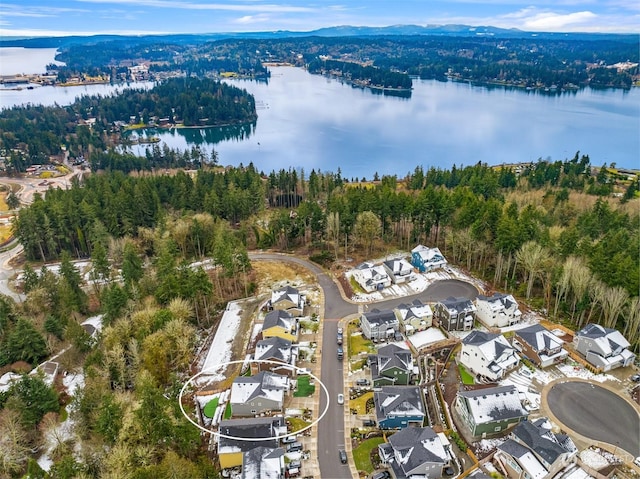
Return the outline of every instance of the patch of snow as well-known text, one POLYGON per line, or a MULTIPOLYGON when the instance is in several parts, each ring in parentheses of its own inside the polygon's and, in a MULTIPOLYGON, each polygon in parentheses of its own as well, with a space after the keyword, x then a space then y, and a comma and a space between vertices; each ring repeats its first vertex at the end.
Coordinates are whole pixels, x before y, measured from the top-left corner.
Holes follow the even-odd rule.
POLYGON ((424 347, 437 342, 447 339, 440 329, 432 327, 414 334, 408 337, 408 339, 414 347, 418 350, 424 347))
POLYGON ((557 365, 557 369, 568 378, 579 378, 602 383, 606 381, 620 381, 613 376, 606 374, 595 374, 581 366, 576 363, 574 365, 566 364, 557 365))
POLYGON ((84 375, 81 373, 68 373, 63 376, 62 381, 69 395, 75 395, 77 390, 81 390, 84 386, 84 375))
POLYGON ((483 439, 475 444, 474 442, 474 447, 476 451, 484 455, 496 450, 498 446, 505 442, 506 438, 497 438, 495 439, 483 439))
POLYGON ((598 470, 603 468, 609 465, 609 463, 605 457, 595 450, 591 449, 585 449, 578 454, 583 463, 592 468, 598 470))
POLYGON ((241 321, 241 308, 239 302, 229 302, 217 330, 201 369, 202 375, 197 379, 198 384, 208 383, 214 381, 221 381, 225 379, 224 371, 227 369, 223 363, 230 361, 233 341, 237 334, 241 321))

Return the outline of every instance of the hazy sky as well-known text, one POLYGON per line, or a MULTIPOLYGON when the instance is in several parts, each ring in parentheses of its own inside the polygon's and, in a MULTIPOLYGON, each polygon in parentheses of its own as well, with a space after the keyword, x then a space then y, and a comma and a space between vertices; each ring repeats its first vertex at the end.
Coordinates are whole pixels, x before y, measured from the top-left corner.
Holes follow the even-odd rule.
POLYGON ((506 0, 293 0, 286 2, 275 0, 0 0, 0 36, 30 36, 109 33, 122 34, 227 32, 285 30, 306 31, 323 27, 342 25, 383 26, 397 24, 449 24, 488 25, 532 31, 634 32, 640 34, 640 0, 546 0, 542 1, 506 0))

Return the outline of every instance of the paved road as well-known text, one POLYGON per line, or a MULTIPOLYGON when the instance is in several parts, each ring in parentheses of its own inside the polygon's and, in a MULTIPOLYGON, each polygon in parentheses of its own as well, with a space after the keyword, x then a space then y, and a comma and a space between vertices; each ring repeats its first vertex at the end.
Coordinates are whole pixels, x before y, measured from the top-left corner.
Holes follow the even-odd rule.
MULTIPOLYGON (((324 309, 323 332, 321 355, 321 378, 329 393, 329 408, 326 415, 318 425, 317 443, 318 459, 322 478, 333 479, 351 478, 349 467, 339 462, 338 450, 344 448, 346 435, 344 429, 344 406, 337 405, 337 394, 344 391, 343 379, 344 373, 343 367, 347 367, 347 363, 337 360, 337 345, 336 341, 338 321, 342 318, 358 312, 358 305, 344 300, 336 283, 315 264, 300 258, 284 255, 265 253, 251 253, 251 260, 287 261, 303 266, 316 275, 318 282, 324 293, 324 309)), ((376 303, 376 308, 392 308, 401 303, 406 303, 418 298, 425 302, 445 299, 450 296, 463 296, 471 299, 477 297, 478 291, 473 285, 459 280, 443 280, 431 285, 423 292, 412 295, 376 303)), ((324 410, 327 401, 323 393, 320 399, 319 411, 324 410)))
POLYGON ((547 404, 557 419, 567 427, 586 437, 622 448, 634 457, 640 456, 640 416, 633 406, 612 391, 588 382, 576 381, 568 381, 553 385, 547 396, 547 404))

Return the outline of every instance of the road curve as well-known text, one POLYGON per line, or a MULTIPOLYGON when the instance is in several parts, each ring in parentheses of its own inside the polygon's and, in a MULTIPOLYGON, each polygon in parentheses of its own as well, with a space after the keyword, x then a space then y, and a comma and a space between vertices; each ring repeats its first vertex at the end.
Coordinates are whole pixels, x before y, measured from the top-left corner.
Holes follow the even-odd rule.
POLYGON ((616 448, 621 448, 633 457, 640 456, 640 414, 630 403, 613 391, 590 382, 579 380, 563 380, 552 385, 546 395, 547 406, 560 424, 587 438, 609 444, 616 448))

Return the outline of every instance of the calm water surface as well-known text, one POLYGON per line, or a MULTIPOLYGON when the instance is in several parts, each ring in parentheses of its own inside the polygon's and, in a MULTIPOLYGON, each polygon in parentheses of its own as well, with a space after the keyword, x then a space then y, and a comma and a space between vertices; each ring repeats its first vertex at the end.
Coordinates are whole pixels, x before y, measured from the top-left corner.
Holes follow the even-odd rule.
POLYGON ((4 47, 0 49, 0 75, 35 74, 45 73, 47 65, 52 63, 63 64, 54 60, 57 48, 44 48, 30 49, 19 47, 4 47))
MULTIPOLYGON (((640 167, 640 90, 584 90, 556 95, 499 88, 489 88, 462 83, 415 80, 410 99, 375 94, 291 67, 272 68, 272 78, 266 83, 236 80, 231 82, 255 95, 259 117, 255 125, 217 129, 182 129, 167 131, 143 131, 138 134, 159 136, 169 147, 184 149, 196 145, 208 150, 215 148, 222 164, 253 164, 265 172, 291 167, 335 172, 339 167, 346 178, 372 177, 373 173, 405 175, 418 165, 448 168, 454 165, 470 165, 480 161, 492 164, 531 161, 541 158, 563 159, 573 157, 576 151, 589 155, 593 164, 615 163, 620 167, 640 167)), ((25 91, 26 95, 18 99, 5 97, 7 92, 0 91, 0 105, 5 106, 37 98, 44 101, 56 97, 59 104, 73 101, 75 88, 87 89, 92 87, 73 87, 65 89, 55 88, 51 91, 40 89, 25 91)), ((143 154, 145 146, 136 146, 133 151, 143 154)))

